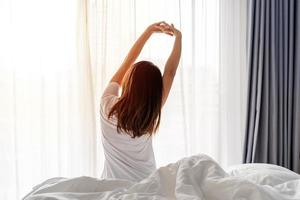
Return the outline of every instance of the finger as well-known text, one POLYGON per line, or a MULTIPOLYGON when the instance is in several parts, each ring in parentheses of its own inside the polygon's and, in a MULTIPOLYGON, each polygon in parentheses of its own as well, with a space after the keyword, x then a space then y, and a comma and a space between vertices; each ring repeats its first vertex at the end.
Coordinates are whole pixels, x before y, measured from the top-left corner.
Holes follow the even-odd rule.
POLYGON ((170 26, 166 26, 162 28, 165 30, 169 30, 172 31, 174 29, 170 26))
POLYGON ((172 27, 168 24, 160 24, 162 25, 159 25, 165 29, 172 29, 172 27))
POLYGON ((171 29, 171 26, 169 24, 165 24, 164 27, 167 28, 171 29))
POLYGON ((165 21, 162 21, 155 23, 155 25, 158 25, 166 23, 165 21))
POLYGON ((164 28, 164 32, 167 32, 174 33, 174 30, 170 28, 166 28, 165 30, 164 28))
POLYGON ((165 33, 169 35, 173 35, 175 33, 171 30, 164 30, 164 34, 165 33))
POLYGON ((171 24, 171 28, 174 33, 176 31, 176 27, 175 29, 174 24, 171 24))
POLYGON ((174 32, 164 32, 167 34, 171 36, 175 35, 172 33, 174 32))
POLYGON ((157 31, 159 31, 163 32, 164 31, 163 27, 162 27, 158 25, 155 26, 155 27, 157 31))
POLYGON ((164 21, 161 23, 159 24, 162 26, 171 26, 169 24, 164 21))

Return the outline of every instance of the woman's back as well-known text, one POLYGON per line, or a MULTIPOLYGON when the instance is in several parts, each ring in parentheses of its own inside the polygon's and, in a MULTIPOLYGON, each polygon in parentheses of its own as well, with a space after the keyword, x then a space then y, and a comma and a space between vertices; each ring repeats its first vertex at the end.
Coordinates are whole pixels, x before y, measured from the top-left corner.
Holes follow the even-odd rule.
POLYGON ((111 108, 117 101, 118 97, 119 84, 115 82, 111 82, 106 89, 102 97, 101 104, 101 122, 102 140, 105 157, 105 161, 103 173, 101 178, 114 178, 125 179, 135 181, 141 180, 151 174, 156 168, 155 160, 152 145, 152 137, 148 135, 144 135, 140 137, 133 138, 126 133, 121 132, 117 133, 117 119, 114 117, 108 118, 108 115, 111 108))

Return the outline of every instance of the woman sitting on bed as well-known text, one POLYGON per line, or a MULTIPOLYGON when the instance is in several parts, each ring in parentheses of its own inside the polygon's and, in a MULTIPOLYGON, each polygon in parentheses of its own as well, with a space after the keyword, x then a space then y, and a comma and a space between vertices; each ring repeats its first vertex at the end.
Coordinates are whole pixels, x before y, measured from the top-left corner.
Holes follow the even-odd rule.
POLYGON ((129 52, 127 56, 118 70, 114 75, 104 92, 101 99, 101 122, 102 140, 105 157, 104 170, 101 178, 116 178, 137 181, 144 179, 156 169, 156 165, 152 145, 152 135, 155 133, 159 126, 161 115, 161 110, 167 99, 179 63, 181 52, 181 33, 175 27, 164 22, 161 22, 150 25, 137 40, 129 52), (175 37, 173 49, 165 65, 163 76, 158 67, 148 61, 135 62, 146 42, 153 33, 164 33, 175 37), (119 91, 122 87, 122 92, 119 97, 119 91))

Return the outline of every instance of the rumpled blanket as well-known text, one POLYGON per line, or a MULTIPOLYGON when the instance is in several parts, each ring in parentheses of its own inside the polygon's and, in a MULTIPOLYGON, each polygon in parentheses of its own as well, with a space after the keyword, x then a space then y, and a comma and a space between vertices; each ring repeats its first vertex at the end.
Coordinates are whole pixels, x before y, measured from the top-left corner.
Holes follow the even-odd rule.
POLYGON ((103 180, 90 177, 78 177, 69 179, 65 178, 52 178, 34 187, 32 191, 23 200, 90 200, 109 199, 113 200, 120 199, 128 200, 137 199, 167 199, 198 200, 300 200, 300 175, 293 172, 285 168, 273 165, 263 164, 246 164, 231 167, 228 171, 223 170, 218 163, 217 163, 207 155, 201 154, 179 160, 179 161, 158 169, 147 178, 139 182, 133 182, 125 180, 103 180))

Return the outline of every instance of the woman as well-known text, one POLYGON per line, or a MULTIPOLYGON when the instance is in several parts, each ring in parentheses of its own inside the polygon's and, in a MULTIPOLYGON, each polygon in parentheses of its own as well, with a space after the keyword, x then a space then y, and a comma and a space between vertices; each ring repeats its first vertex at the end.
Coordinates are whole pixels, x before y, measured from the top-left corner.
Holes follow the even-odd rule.
POLYGON ((159 22, 149 26, 137 40, 129 52, 127 56, 118 70, 114 75, 104 92, 101 99, 101 122, 102 140, 105 157, 104 171, 101 178, 115 178, 136 181, 144 179, 156 169, 151 137, 159 127, 162 107, 166 101, 179 63, 181 52, 181 33, 172 24, 171 26, 164 22, 159 22), (153 33, 162 33, 175 36, 175 40, 172 52, 167 61, 162 75, 158 67, 148 61, 142 61, 134 63, 141 51, 147 41, 153 33), (119 89, 122 88, 122 92, 119 97, 119 89))

